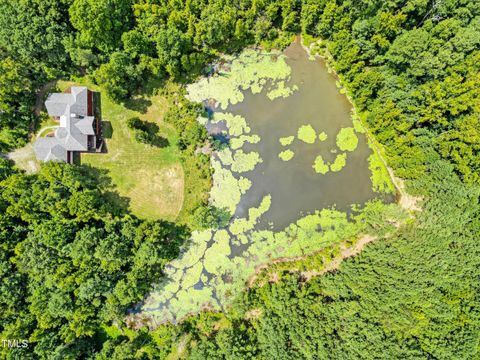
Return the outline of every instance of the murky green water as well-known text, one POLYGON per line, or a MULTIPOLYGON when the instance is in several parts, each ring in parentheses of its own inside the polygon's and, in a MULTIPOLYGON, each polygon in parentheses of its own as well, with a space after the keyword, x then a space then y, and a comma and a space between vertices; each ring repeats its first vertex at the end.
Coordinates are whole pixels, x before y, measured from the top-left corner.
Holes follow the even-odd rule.
POLYGON ((184 248, 181 256, 166 267, 166 276, 146 300, 141 310, 156 324, 166 321, 176 322, 187 314, 197 312, 206 306, 213 309, 221 309, 230 303, 244 287, 245 281, 255 272, 255 268, 276 258, 300 256, 337 243, 356 234, 357 229, 348 219, 347 214, 353 204, 363 205, 367 200, 381 196, 373 192, 368 159, 372 153, 361 130, 354 128, 351 116, 351 105, 337 87, 335 78, 320 59, 310 60, 298 40, 285 51, 286 59, 279 54, 247 50, 236 58, 230 58, 224 71, 207 79, 201 79, 189 89, 191 98, 209 104, 219 102, 210 121, 202 119, 211 133, 225 132, 220 137, 230 140, 230 147, 213 154, 212 166, 215 170, 211 199, 214 205, 226 208, 235 214, 226 229, 210 229, 192 234, 192 239, 184 248), (338 137, 343 131, 348 136, 339 142, 338 137), (239 144, 240 139, 251 141, 239 144), (286 151, 289 156, 279 156, 286 151))
POLYGON ((375 196, 372 190, 367 158, 371 152, 363 134, 358 134, 359 140, 357 149, 348 155, 347 165, 340 172, 330 172, 322 176, 312 171, 312 165, 317 155, 321 154, 325 160, 333 162, 336 155, 330 151, 336 148, 335 137, 341 128, 352 126, 351 115, 351 105, 345 96, 337 89, 335 76, 329 73, 322 59, 309 60, 304 50, 298 41, 285 50, 287 61, 292 70, 290 84, 297 85, 299 89, 287 98, 279 98, 272 101, 265 96, 266 90, 259 94, 253 95, 249 92, 245 92, 245 99, 242 103, 229 107, 227 111, 241 115, 247 119, 253 133, 260 135, 262 140, 257 144, 248 144, 243 148, 259 152, 263 160, 253 171, 242 175, 252 180, 253 186, 242 198, 235 215, 243 217, 249 208, 258 204, 258 200, 270 193, 272 197, 271 209, 262 217, 262 223, 273 222, 275 229, 281 229, 296 220, 302 214, 335 205, 338 210, 349 210, 351 204, 362 204, 375 196), (304 124, 311 124, 319 134, 322 130, 329 136, 325 142, 317 141, 312 145, 297 141, 287 147, 280 145, 279 138, 296 134, 298 128, 304 124), (286 163, 276 156, 287 148, 293 150, 295 154, 294 158, 286 163))

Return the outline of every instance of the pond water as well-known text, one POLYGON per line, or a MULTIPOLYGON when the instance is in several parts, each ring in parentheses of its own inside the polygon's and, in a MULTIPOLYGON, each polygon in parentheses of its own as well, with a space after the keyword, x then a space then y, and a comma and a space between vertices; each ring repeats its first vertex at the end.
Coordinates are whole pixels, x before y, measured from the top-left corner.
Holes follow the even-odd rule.
POLYGON ((266 88, 259 94, 246 93, 243 103, 227 107, 227 111, 243 116, 247 119, 253 133, 257 134, 263 139, 259 143, 246 145, 245 149, 259 152, 263 160, 254 170, 243 175, 252 181, 252 187, 242 198, 235 215, 243 218, 250 207, 258 205, 258 200, 269 193, 273 197, 270 209, 262 218, 261 224, 272 222, 275 229, 281 229, 299 218, 301 214, 336 205, 339 210, 349 210, 352 204, 362 204, 374 197, 368 165, 368 157, 371 151, 367 145, 364 134, 358 134, 359 141, 356 150, 349 154, 346 166, 340 172, 330 172, 321 177, 311 168, 317 155, 321 154, 326 161, 333 162, 336 155, 330 151, 336 148, 335 137, 341 128, 352 126, 351 113, 351 105, 345 96, 337 89, 335 76, 329 73, 322 59, 310 60, 300 43, 297 41, 285 50, 287 64, 291 67, 291 85, 298 85, 298 90, 286 98, 278 98, 272 101, 265 96, 266 88), (288 147, 297 155, 291 160, 285 163, 277 155, 286 148, 280 144, 279 138, 296 134, 298 127, 310 123, 317 132, 325 132, 329 137, 323 142, 316 141, 313 145, 297 141, 288 147))
POLYGON ((166 276, 141 306, 141 314, 156 324, 167 321, 175 322, 188 314, 198 312, 203 308, 222 309, 232 301, 244 287, 247 279, 255 273, 255 268, 276 258, 301 256, 341 242, 356 235, 361 230, 348 219, 352 204, 360 205, 375 197, 393 201, 393 196, 376 194, 371 188, 388 188, 387 184, 378 184, 379 173, 385 170, 368 146, 361 124, 352 117, 351 105, 338 88, 335 76, 329 72, 323 61, 309 57, 298 40, 281 54, 248 49, 236 57, 226 57, 213 76, 201 79, 188 87, 189 98, 209 106, 211 117, 199 119, 216 138, 227 142, 228 146, 212 154, 213 182, 210 198, 212 205, 226 209, 233 215, 227 228, 193 232, 191 241, 185 245, 181 255, 166 267, 166 276))

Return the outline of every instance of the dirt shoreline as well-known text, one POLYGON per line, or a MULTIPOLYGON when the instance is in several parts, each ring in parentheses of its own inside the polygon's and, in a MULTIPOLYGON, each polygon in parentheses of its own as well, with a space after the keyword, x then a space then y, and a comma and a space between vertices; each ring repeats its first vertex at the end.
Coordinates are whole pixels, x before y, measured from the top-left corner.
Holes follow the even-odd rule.
MULTIPOLYGON (((423 198, 412 196, 406 192, 404 180, 395 176, 393 169, 389 166, 381 151, 380 147, 359 116, 353 100, 347 90, 345 94, 351 105, 354 113, 358 116, 365 131, 366 136, 379 156, 382 162, 386 168, 397 193, 397 203, 405 210, 409 212, 418 211, 422 211, 422 209, 418 204, 423 198)), ((356 255, 360 253, 366 245, 376 240, 379 237, 368 234, 362 234, 353 246, 347 247, 343 246, 340 255, 334 258, 321 269, 300 272, 300 275, 304 281, 309 281, 312 277, 321 275, 338 269, 343 260, 356 255)), ((254 286, 258 278, 262 273, 273 265, 281 263, 285 263, 304 260, 310 256, 315 256, 315 252, 304 256, 291 258, 279 258, 257 267, 254 274, 247 280, 246 285, 248 289, 254 286)), ((333 61, 331 57, 325 56, 319 54, 311 55, 311 47, 319 41, 314 42, 308 47, 304 45, 303 38, 301 37, 295 41, 300 41, 302 48, 307 52, 308 56, 314 56, 324 60, 328 69, 333 73, 342 85, 341 79, 330 62, 333 61)), ((298 272, 298 269, 291 269, 292 272, 298 272)))

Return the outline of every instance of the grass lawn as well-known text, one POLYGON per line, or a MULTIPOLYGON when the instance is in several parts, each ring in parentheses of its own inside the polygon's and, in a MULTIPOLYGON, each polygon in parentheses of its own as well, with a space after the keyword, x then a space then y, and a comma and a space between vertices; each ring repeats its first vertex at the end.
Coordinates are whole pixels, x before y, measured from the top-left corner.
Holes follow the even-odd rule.
POLYGON ((118 193, 122 196, 128 198, 131 211, 140 218, 151 219, 163 218, 169 220, 175 220, 182 208, 184 197, 184 174, 180 159, 180 153, 175 145, 177 136, 174 128, 162 120, 168 106, 167 100, 161 96, 155 96, 147 98, 137 98, 130 101, 127 107, 112 100, 97 86, 84 79, 79 79, 77 83, 61 81, 56 86, 62 91, 75 84, 86 85, 89 89, 101 92, 101 106, 104 134, 106 143, 107 153, 91 154, 81 154, 81 163, 107 170, 118 193), (163 148, 142 144, 134 140, 132 132, 126 127, 126 120, 132 117, 138 117, 143 120, 154 122, 160 127, 159 135, 168 139, 169 145, 163 148))

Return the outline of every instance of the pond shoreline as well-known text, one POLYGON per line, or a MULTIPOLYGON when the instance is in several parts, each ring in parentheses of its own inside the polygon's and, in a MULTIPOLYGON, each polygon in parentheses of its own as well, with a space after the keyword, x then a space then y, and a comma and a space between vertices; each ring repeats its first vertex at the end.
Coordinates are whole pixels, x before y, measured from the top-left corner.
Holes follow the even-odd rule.
POLYGON ((360 233, 366 234, 368 229, 358 219, 364 208, 370 207, 369 200, 378 199, 373 206, 396 207, 385 204, 383 195, 373 190, 369 159, 374 150, 369 147, 367 137, 354 121, 351 115, 355 108, 346 94, 338 89, 338 76, 327 68, 325 61, 312 60, 299 38, 280 55, 275 57, 268 53, 248 49, 230 62, 228 76, 212 75, 186 87, 191 100, 217 105, 208 118, 201 120, 210 132, 216 129, 217 135, 228 140, 230 145, 217 150, 211 158, 211 165, 214 169, 213 186, 210 195, 211 204, 220 208, 227 208, 234 216, 225 228, 201 231, 193 233, 190 246, 186 248, 180 257, 171 263, 166 272, 168 281, 158 287, 144 302, 140 315, 150 316, 154 324, 167 322, 178 323, 182 319, 203 310, 220 311, 228 306, 260 270, 284 261, 299 260, 319 252, 347 251, 350 243, 356 242, 360 233), (320 174, 315 165, 321 154, 324 164, 320 174), (291 156, 286 158, 279 155, 288 150, 291 156), (352 209, 353 204, 361 206, 352 209))

